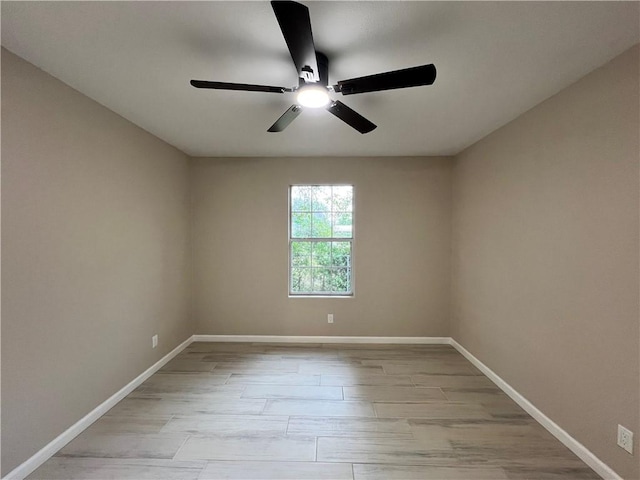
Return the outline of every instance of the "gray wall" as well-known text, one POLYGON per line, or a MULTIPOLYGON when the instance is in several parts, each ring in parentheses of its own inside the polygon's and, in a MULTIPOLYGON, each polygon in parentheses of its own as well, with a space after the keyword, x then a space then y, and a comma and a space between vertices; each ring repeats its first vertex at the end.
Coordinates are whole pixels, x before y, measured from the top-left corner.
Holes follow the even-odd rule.
POLYGON ((633 457, 615 445, 618 422, 639 434, 640 389, 639 350, 639 138, 638 47, 635 47, 469 148, 456 158, 454 172, 453 297, 452 336, 624 478, 640 478, 637 441, 633 457))
POLYGON ((2 475, 9 472, 191 335, 194 331, 189 319, 188 222, 188 158, 182 153, 5 50, 2 52, 2 475), (159 348, 151 349, 151 335, 159 334, 159 348))
POLYGON ((234 158, 230 159, 196 159, 193 164, 194 313, 197 333, 203 334, 336 335, 389 336, 449 336, 450 212, 451 158, 261 158, 234 158), (288 268, 288 186, 297 183, 346 183, 354 185, 355 203, 354 277, 355 293, 354 298, 288 298, 287 282, 288 268), (334 313, 335 324, 327 324, 327 313, 334 313))

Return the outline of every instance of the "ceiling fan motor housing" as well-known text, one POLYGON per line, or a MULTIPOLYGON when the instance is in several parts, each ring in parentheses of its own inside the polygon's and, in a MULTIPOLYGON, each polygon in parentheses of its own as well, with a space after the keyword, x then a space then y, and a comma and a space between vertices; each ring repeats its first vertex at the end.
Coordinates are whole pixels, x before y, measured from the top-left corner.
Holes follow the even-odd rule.
POLYGON ((321 85, 327 88, 328 84, 328 58, 324 54, 320 52, 316 52, 316 58, 318 70, 319 81, 315 82, 312 80, 308 80, 313 78, 313 72, 311 67, 305 66, 302 70, 302 74, 299 78, 299 87, 310 84, 321 85))

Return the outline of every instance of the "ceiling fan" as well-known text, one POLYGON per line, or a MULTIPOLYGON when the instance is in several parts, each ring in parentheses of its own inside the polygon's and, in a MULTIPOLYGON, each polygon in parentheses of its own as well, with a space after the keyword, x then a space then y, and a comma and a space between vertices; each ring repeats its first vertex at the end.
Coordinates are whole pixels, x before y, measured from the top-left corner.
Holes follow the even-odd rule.
POLYGON ((434 84, 437 69, 431 64, 339 81, 333 86, 328 86, 328 60, 325 55, 315 50, 308 7, 293 1, 273 0, 271 4, 298 73, 299 81, 297 87, 291 88, 261 85, 195 80, 191 80, 191 85, 197 88, 278 93, 297 93, 297 101, 269 128, 267 132, 281 132, 299 115, 304 108, 324 108, 356 130, 364 134, 376 129, 376 125, 340 101, 331 99, 328 93, 340 93, 347 95, 434 84))

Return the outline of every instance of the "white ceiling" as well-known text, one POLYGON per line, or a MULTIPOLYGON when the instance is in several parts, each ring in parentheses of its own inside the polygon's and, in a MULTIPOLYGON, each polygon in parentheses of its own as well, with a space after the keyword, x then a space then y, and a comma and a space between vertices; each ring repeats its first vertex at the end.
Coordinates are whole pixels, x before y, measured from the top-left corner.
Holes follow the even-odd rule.
POLYGON ((13 52, 191 156, 293 156, 446 155, 455 154, 640 41, 640 2, 308 2, 316 48, 328 55, 330 82, 434 62, 439 74, 433 86, 347 96, 333 95, 378 125, 375 131, 363 136, 324 110, 306 110, 282 133, 267 133, 267 128, 295 101, 292 94, 199 90, 188 85, 191 79, 263 84, 289 87, 297 84, 296 72, 269 2, 2 2, 2 45, 13 52))

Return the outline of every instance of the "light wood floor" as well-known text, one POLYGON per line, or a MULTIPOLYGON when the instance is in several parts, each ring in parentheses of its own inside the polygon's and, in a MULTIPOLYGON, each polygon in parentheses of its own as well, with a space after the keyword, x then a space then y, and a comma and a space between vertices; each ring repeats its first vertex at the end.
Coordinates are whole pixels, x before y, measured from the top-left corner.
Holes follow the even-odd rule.
POLYGON ((28 479, 198 479, 348 479, 353 480, 392 479, 595 479, 600 478, 450 346, 309 345, 194 343, 37 470, 28 479))

